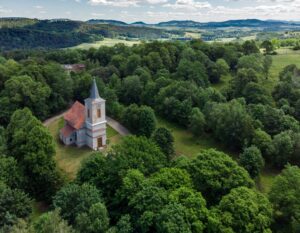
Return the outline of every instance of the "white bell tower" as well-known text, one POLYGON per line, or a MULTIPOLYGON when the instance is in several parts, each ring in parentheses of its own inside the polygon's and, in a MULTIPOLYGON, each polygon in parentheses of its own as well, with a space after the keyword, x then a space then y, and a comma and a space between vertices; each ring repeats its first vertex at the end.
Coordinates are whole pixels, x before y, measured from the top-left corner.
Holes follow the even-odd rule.
POLYGON ((94 78, 90 93, 90 97, 86 99, 85 100, 85 110, 86 138, 86 142, 88 146, 94 150, 98 150, 106 146, 106 119, 105 104, 105 100, 100 97, 99 94, 95 79, 94 78))

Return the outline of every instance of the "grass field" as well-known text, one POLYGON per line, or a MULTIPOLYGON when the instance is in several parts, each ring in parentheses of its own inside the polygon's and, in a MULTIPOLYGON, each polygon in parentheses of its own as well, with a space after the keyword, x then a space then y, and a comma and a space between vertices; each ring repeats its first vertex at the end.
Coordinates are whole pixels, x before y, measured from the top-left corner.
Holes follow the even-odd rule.
POLYGON ((271 66, 269 79, 265 81, 265 85, 269 90, 273 90, 274 87, 278 81, 278 76, 280 72, 286 66, 292 64, 294 64, 300 67, 300 51, 295 51, 291 49, 287 48, 282 48, 277 50, 277 55, 272 56, 273 60, 272 66, 271 66))
MULTIPOLYGON (((59 129, 63 127, 64 122, 63 117, 51 123, 48 127, 50 132, 55 139, 56 149, 56 154, 55 159, 59 168, 62 169, 70 180, 74 179, 79 168, 83 160, 90 156, 93 152, 90 148, 86 147, 78 148, 74 146, 67 146, 63 145, 59 139, 59 129)), ((115 130, 108 126, 107 127, 107 137, 110 142, 106 150, 109 150, 112 145, 118 143, 121 137, 115 130)))
POLYGON ((200 32, 185 32, 185 37, 190 38, 196 39, 200 39, 201 35, 200 32))
POLYGON ((98 48, 102 46, 108 46, 110 47, 116 45, 114 44, 122 43, 128 46, 132 46, 141 42, 137 40, 136 41, 132 41, 117 39, 105 38, 104 40, 98 41, 91 43, 84 43, 70 48, 79 49, 85 49, 94 48, 98 48))
MULTIPOLYGON (((292 64, 296 64, 299 68, 300 66, 300 51, 295 51, 289 48, 282 48, 277 50, 278 55, 274 55, 272 56, 273 62, 270 70, 269 79, 267 80, 263 80, 263 84, 271 93, 278 81, 278 77, 280 72, 286 66, 292 64)), ((220 82, 216 84, 211 85, 218 90, 220 90, 225 87, 227 86, 227 84, 230 80, 230 76, 226 76, 222 77, 220 82)))

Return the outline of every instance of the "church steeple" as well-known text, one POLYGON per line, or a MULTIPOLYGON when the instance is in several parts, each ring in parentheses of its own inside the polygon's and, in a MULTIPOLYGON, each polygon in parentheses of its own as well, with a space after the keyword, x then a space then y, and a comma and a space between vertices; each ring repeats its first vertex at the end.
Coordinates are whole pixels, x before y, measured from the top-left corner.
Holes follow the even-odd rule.
POLYGON ((90 92, 90 98, 93 99, 99 99, 100 97, 97 86, 95 78, 93 80, 92 86, 90 92))
POLYGON ((85 99, 85 119, 86 133, 85 131, 86 137, 87 145, 93 149, 97 149, 102 147, 106 145, 106 117, 105 104, 105 100, 100 97, 95 79, 93 79, 92 85, 90 90, 90 94, 89 98, 85 99))

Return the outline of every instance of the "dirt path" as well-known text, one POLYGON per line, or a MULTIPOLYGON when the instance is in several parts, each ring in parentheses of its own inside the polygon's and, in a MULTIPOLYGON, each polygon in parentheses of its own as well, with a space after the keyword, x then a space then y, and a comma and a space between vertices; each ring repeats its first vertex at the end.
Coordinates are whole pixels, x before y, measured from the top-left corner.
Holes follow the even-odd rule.
POLYGON ((107 124, 112 128, 118 132, 121 136, 125 136, 130 134, 130 131, 118 122, 115 120, 107 116, 106 115, 107 124))
POLYGON ((43 122, 44 127, 45 126, 48 126, 53 122, 62 117, 66 111, 62 113, 61 113, 50 118, 49 118, 43 122))
MULTIPOLYGON (((112 128, 118 132, 121 136, 125 136, 130 134, 129 130, 122 125, 117 121, 107 116, 106 115, 107 124, 112 128)), ((53 122, 62 117, 68 111, 65 111, 46 120, 43 123, 44 126, 48 126, 53 122)))

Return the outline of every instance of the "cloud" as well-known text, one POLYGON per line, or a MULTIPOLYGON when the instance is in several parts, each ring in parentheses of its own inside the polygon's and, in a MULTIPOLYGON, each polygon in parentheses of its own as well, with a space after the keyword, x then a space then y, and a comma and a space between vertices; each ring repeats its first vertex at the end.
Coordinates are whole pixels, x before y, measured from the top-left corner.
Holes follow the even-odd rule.
MULTIPOLYGON (((228 4, 225 6, 220 5, 212 6, 204 4, 202 5, 193 5, 193 8, 187 7, 178 7, 179 3, 177 0, 177 7, 169 6, 167 7, 173 7, 174 10, 165 11, 163 8, 159 11, 153 10, 146 12, 146 17, 152 21, 157 22, 161 21, 176 20, 192 20, 201 22, 216 21, 223 21, 231 19, 242 19, 251 18, 266 19, 289 20, 299 20, 300 4, 300 0, 295 0, 289 4, 282 3, 264 4, 257 4, 253 6, 249 6, 238 7, 235 5, 230 5, 228 4)), ((181 1, 182 5, 187 5, 182 3, 192 2, 189 0, 181 1)), ((278 1, 289 1, 287 0, 275 0, 278 1)), ((176 5, 176 1, 173 5, 176 5)))
POLYGON ((105 15, 102 13, 91 13, 92 16, 101 17, 105 15))
POLYGON ((89 3, 91 5, 103 5, 119 7, 125 7, 134 6, 138 6, 138 0, 118 0, 120 1, 114 0, 89 0, 88 4, 89 3))
POLYGON ((195 0, 176 0, 176 2, 174 3, 169 3, 162 5, 165 7, 169 7, 173 9, 181 9, 192 10, 196 10, 206 8, 210 8, 212 7, 210 3, 206 1, 204 2, 199 1, 195 0))
POLYGON ((37 6, 34 6, 34 8, 39 9, 43 9, 44 7, 39 5, 35 5, 37 6))
POLYGON ((119 7, 128 7, 133 6, 137 7, 143 4, 147 3, 152 5, 155 4, 163 4, 168 2, 168 0, 90 0, 87 2, 91 5, 103 5, 119 7))
POLYGON ((146 2, 148 2, 150 4, 161 4, 166 3, 169 1, 167 0, 146 0, 146 2))
POLYGON ((0 14, 7 14, 12 12, 12 10, 4 8, 1 6, 0 7, 0 14))

